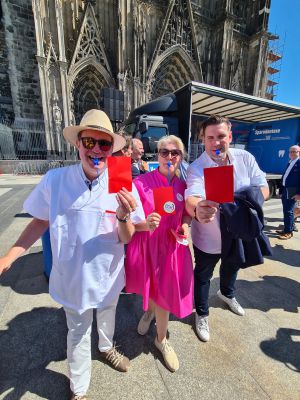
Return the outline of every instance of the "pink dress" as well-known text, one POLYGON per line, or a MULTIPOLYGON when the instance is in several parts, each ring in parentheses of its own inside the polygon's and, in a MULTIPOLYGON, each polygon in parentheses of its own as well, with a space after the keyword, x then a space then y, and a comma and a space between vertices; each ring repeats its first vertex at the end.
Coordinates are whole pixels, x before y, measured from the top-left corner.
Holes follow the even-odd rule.
MULTIPOLYGON (((181 226, 182 218, 185 213, 184 191, 186 187, 185 183, 175 176, 171 182, 174 192, 174 201, 176 209, 176 215, 162 216, 159 227, 153 232, 136 232, 127 248, 125 265, 126 277, 126 292, 139 294, 143 296, 143 309, 148 310, 149 297, 162 308, 172 313, 176 316, 182 318, 190 314, 193 309, 193 266, 189 247, 177 243, 174 237, 168 232, 172 227, 175 231, 181 226)), ((154 211, 153 188, 168 186, 167 178, 160 174, 157 170, 141 175, 134 180, 135 185, 139 193, 146 217, 154 211)))

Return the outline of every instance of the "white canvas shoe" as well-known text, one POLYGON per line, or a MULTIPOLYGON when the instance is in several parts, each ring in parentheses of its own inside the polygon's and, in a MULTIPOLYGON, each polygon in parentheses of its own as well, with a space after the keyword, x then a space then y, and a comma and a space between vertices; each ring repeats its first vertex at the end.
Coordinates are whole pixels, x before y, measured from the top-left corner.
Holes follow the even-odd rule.
POLYGON ((195 326, 196 332, 201 341, 202 341, 206 342, 210 340, 209 326, 208 323, 208 316, 199 316, 196 312, 195 317, 195 326))
POLYGON ((231 310, 231 311, 240 316, 244 316, 245 314, 245 312, 241 305, 238 302, 235 297, 231 299, 223 295, 220 290, 217 293, 218 297, 222 300, 228 305, 231 310))

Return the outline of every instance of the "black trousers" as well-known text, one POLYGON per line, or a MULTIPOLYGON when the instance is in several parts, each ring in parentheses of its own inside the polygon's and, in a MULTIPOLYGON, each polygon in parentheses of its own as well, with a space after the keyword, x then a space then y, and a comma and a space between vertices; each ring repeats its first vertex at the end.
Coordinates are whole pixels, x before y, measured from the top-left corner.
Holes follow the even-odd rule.
MULTIPOLYGON (((209 316, 209 308, 208 301, 210 285, 210 281, 213 275, 214 268, 222 256, 219 254, 211 254, 203 252, 194 246, 195 265, 194 274, 194 301, 197 314, 201 316, 209 316)), ((220 270, 220 290, 223 295, 229 298, 233 298, 235 291, 235 282, 239 268, 235 268, 231 266, 221 263, 220 270)))

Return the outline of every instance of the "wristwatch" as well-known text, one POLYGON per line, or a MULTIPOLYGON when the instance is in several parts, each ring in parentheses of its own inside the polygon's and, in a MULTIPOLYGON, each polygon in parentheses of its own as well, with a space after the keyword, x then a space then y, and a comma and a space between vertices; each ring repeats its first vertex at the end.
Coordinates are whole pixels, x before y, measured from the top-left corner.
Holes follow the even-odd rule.
POLYGON ((130 218, 130 214, 128 214, 122 219, 117 216, 117 215, 116 213, 116 218, 119 222, 124 223, 126 223, 130 218))

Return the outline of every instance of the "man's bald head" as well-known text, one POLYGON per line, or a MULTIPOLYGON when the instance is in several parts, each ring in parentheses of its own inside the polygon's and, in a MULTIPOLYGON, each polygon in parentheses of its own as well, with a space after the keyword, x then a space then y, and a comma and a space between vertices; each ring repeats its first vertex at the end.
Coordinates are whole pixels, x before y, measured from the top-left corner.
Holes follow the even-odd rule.
POLYGON ((300 152, 300 146, 296 145, 294 145, 289 148, 289 156, 291 160, 295 160, 298 156, 299 158, 300 152))
POLYGON ((140 139, 134 138, 132 141, 133 145, 132 158, 134 161, 138 161, 141 160, 142 156, 144 153, 144 149, 142 141, 140 139))

